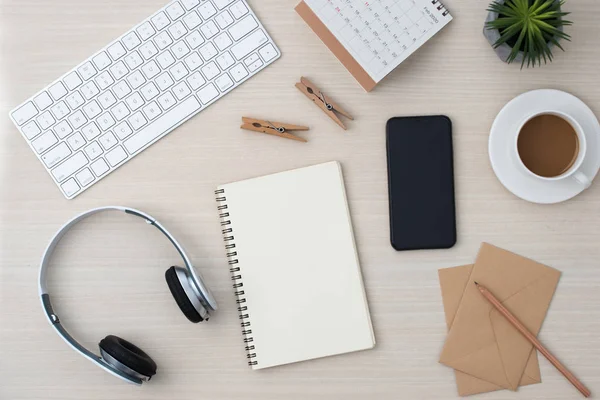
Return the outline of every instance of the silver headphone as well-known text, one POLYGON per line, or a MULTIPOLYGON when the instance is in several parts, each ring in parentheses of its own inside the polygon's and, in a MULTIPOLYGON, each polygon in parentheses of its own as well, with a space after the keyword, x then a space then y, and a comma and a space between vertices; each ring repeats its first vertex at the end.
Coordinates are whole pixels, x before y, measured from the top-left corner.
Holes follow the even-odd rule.
POLYGON ((48 245, 42 257, 39 276, 39 291, 44 311, 49 321, 61 338, 76 351, 106 371, 128 382, 140 385, 156 374, 157 364, 141 349, 129 342, 114 335, 109 335, 99 343, 100 351, 100 356, 93 353, 75 340, 62 325, 58 316, 53 309, 47 287, 47 274, 50 258, 61 239, 71 228, 81 221, 95 214, 106 211, 118 211, 144 219, 149 224, 155 227, 166 236, 182 257, 185 267, 171 267, 165 272, 165 277, 170 290, 180 309, 190 321, 195 323, 210 319, 210 313, 217 310, 217 303, 210 291, 204 283, 200 275, 196 273, 186 252, 176 239, 154 218, 138 210, 124 207, 112 206, 93 209, 76 216, 60 228, 48 245))

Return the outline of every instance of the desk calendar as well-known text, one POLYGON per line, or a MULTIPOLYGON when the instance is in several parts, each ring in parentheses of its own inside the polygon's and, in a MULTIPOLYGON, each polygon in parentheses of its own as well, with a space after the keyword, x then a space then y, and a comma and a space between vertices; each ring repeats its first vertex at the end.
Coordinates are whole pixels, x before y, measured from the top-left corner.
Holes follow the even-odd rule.
POLYGON ((439 0, 305 0, 297 6, 296 10, 322 40, 348 69, 365 89, 369 91, 388 74, 452 20, 450 13, 439 0))

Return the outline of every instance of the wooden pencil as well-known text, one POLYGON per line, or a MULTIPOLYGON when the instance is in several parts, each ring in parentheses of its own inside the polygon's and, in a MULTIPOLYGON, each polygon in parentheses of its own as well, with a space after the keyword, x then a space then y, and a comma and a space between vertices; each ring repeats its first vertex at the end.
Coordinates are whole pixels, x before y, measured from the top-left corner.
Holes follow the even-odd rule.
POLYGON ((475 282, 475 284, 480 292, 515 328, 533 344, 535 348, 547 358, 567 379, 571 383, 587 398, 591 396, 591 392, 554 356, 547 350, 544 346, 511 312, 485 287, 475 282))

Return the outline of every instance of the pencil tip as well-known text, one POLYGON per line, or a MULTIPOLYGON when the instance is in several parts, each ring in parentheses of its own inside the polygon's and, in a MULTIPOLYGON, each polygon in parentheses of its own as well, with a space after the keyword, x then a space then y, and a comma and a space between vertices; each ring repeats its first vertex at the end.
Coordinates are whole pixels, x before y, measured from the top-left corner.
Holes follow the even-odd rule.
POLYGON ((475 285, 478 285, 478 282, 475 281, 475 283, 474 281, 475 285))

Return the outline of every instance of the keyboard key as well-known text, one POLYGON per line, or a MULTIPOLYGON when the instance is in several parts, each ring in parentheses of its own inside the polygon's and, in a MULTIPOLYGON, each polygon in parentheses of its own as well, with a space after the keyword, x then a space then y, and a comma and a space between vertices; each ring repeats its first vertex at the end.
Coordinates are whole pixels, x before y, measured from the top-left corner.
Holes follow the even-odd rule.
POLYGON ((86 123, 87 121, 86 117, 84 115, 81 110, 78 110, 68 117, 68 119, 73 129, 78 129, 86 123))
POLYGON ((211 20, 205 24, 200 27, 200 29, 203 34, 207 39, 211 39, 214 36, 219 33, 219 29, 213 21, 211 20))
POLYGON ((95 99, 93 100, 85 105, 84 104, 83 110, 86 115, 88 119, 92 119, 99 115, 101 113, 102 109, 95 99))
POLYGON ((128 84, 124 81, 119 81, 114 87, 113 85, 113 90, 118 99, 121 99, 130 94, 132 90, 131 89, 128 84))
POLYGON ((161 91, 164 91, 170 87, 174 84, 174 82, 170 75, 166 72, 163 72, 156 80, 156 82, 161 91))
POLYGON ((99 125, 102 131, 105 131, 111 128, 115 123, 115 121, 113 117, 110 113, 107 112, 98 118, 97 122, 99 125))
POLYGON ((248 13, 248 9, 243 2, 239 1, 238 1, 230 7, 230 10, 235 19, 239 19, 248 13))
POLYGON ((37 118, 37 122, 38 124, 41 128, 43 130, 50 128, 56 121, 50 112, 46 111, 45 112, 38 116, 37 118))
POLYGON ((200 4, 200 0, 181 0, 181 2, 186 9, 186 10, 190 10, 192 9, 199 4, 200 4))
POLYGON ((134 130, 138 130, 145 125, 146 125, 147 121, 143 114, 142 113, 138 111, 129 118, 128 121, 134 130))
POLYGON ((151 60, 151 61, 145 64, 141 69, 147 79, 151 79, 160 73, 161 70, 154 60, 151 60))
POLYGON ((153 99, 161 93, 153 82, 149 82, 148 84, 143 87, 140 91, 145 99, 147 100, 145 101, 149 101, 153 99))
POLYGON ((268 39, 264 33, 260 28, 245 38, 243 39, 232 47, 231 50, 236 59, 240 60, 245 57, 249 54, 268 41, 268 39))
POLYGON ((88 61, 82 65, 78 68, 78 71, 81 77, 85 80, 89 80, 89 79, 97 74, 97 72, 95 68, 92 64, 92 63, 88 61))
POLYGON ((215 5, 221 10, 228 6, 233 0, 213 0, 215 1, 215 5))
POLYGON ((22 125, 39 113, 32 102, 27 102, 11 114, 13 118, 18 125, 22 125))
POLYGON ((108 48, 108 52, 112 58, 112 59, 116 61, 123 57, 127 52, 121 43, 117 41, 108 48))
POLYGON ((84 149, 85 152, 89 159, 92 161, 96 159, 100 156, 102 155, 103 151, 100 146, 96 141, 94 141, 84 149))
POLYGON ((42 160, 48 168, 52 168, 63 160, 71 154, 71 151, 65 143, 60 143, 60 144, 42 156, 42 160))
POLYGON ((216 98, 219 94, 219 92, 216 88, 212 83, 209 83, 205 88, 200 90, 197 94, 201 102, 205 105, 216 98))
POLYGON ((117 121, 121 121, 122 120, 130 114, 130 112, 126 105, 122 102, 121 102, 111 109, 111 112, 117 120, 117 121))
POLYGON ((224 29, 231 25, 234 21, 233 17, 231 15, 228 11, 224 11, 216 16, 214 19, 217 23, 221 29, 224 29))
POLYGON ((261 56, 264 60, 266 62, 268 62, 275 58, 278 54, 277 50, 275 48, 272 44, 269 44, 260 49, 259 52, 261 56))
POLYGON ((215 78, 215 82, 218 87, 221 91, 222 92, 224 92, 231 88, 234 84, 232 80, 228 75, 227 72, 216 79, 215 78))
MULTIPOLYGON (((106 53, 107 52, 100 52, 99 54, 94 57, 92 61, 98 70, 101 71, 108 67, 112 62, 106 53)), ((122 47, 119 42, 112 46, 118 45, 122 47)), ((120 55, 122 55, 126 54, 123 48, 123 54, 120 55)))
POLYGON ((54 105, 51 109, 51 111, 54 116, 57 120, 59 120, 63 118, 70 113, 70 110, 64 101, 60 101, 60 102, 54 105))
POLYGON ((70 197, 77 193, 80 189, 79 185, 74 181, 76 180, 72 178, 67 181, 60 186, 67 197, 70 197))
POLYGON ((118 142, 115 136, 110 132, 108 132, 100 137, 99 140, 100 143, 105 150, 108 150, 115 146, 118 142))
POLYGON ((56 125, 53 129, 55 133, 60 139, 64 139, 65 137, 73 132, 73 130, 66 120, 62 121, 56 125))
POLYGON ((172 92, 166 92, 158 98, 158 101, 161 106, 165 111, 169 109, 175 105, 176 104, 176 100, 172 94, 170 93, 172 92))
POLYGON ((91 123, 85 126, 81 131, 85 138, 89 141, 93 140, 94 139, 101 134, 101 132, 95 122, 91 122, 91 123))
POLYGON ((189 74, 189 72, 182 62, 179 62, 173 66, 169 71, 175 80, 175 81, 179 81, 180 80, 189 74))
POLYGON ((159 31, 163 29, 170 24, 170 20, 169 19, 164 12, 163 13, 162 11, 157 14, 151 18, 152 23, 153 23, 157 30, 159 31))
POLYGON ((31 143, 36 152, 40 154, 44 152, 52 146, 58 142, 58 140, 52 132, 48 131, 41 135, 31 143))
POLYGON ((205 66, 201 68, 202 72, 206 78, 206 79, 211 80, 220 74, 221 71, 220 71, 218 67, 214 62, 210 62, 205 66))
POLYGON ((143 108, 143 112, 147 118, 151 121, 157 118, 161 113, 162 112, 160 108, 156 102, 152 102, 143 108))
POLYGON ((200 56, 195 52, 194 52, 184 60, 185 64, 188 68, 190 71, 194 71, 198 68, 203 64, 203 62, 200 56))
POLYGON ((116 80, 118 80, 125 76, 129 71, 123 61, 118 61, 117 63, 110 67, 110 71, 116 80))
POLYGON ((126 159, 128 156, 121 146, 119 146, 113 150, 109 151, 106 155, 106 159, 111 166, 114 167, 126 159))
POLYGON ((99 159, 90 165, 93 171, 97 177, 104 175, 107 171, 108 173, 109 169, 108 164, 103 160, 105 159, 99 159))
POLYGON ((198 9, 199 12, 202 17, 206 20, 210 18, 215 15, 217 11, 210 1, 205 1, 198 9))
POLYGON ((88 185, 94 181, 95 179, 94 175, 91 172, 88 168, 83 169, 83 170, 76 174, 76 178, 80 185, 84 187, 88 185))
POLYGON ((76 151, 82 147, 86 142, 82 135, 78 132, 73 135, 68 138, 67 137, 67 142, 73 151, 76 151))
POLYGON ((263 66, 263 64, 262 60, 259 59, 252 64, 248 66, 248 68, 250 72, 254 72, 259 69, 259 68, 263 66))
POLYGON ((96 96, 100 91, 96 85, 93 81, 90 81, 81 87, 81 91, 86 99, 89 100, 96 96))
MULTIPOLYGON (((143 60, 139 53, 137 51, 133 51, 135 52, 131 53, 125 57, 125 61, 128 67, 132 70, 138 67, 143 64, 143 60)), ((153 46, 153 45, 150 41, 148 44, 153 46)))
POLYGON ((170 5, 166 8, 166 11, 169 16, 172 20, 176 20, 182 16, 185 12, 181 5, 178 1, 176 1, 170 5))
POLYGON ((252 54, 244 60, 244 63, 247 65, 245 66, 249 66, 253 64, 258 60, 260 59, 257 53, 254 53, 252 54))
POLYGON ((58 100, 65 96, 68 92, 64 85, 63 86, 62 82, 57 82, 49 88, 49 91, 52 96, 54 100, 58 100))
POLYGON ((185 82, 180 82, 180 83, 176 85, 173 89, 173 91, 175 95, 179 100, 183 100, 185 98, 190 94, 191 94, 191 90, 190 89, 185 82))
POLYGON ((65 180, 80 169, 87 165, 87 159, 81 151, 76 153, 61 164, 53 170, 52 169, 52 174, 57 181, 61 182, 65 180))
POLYGON ((183 58, 185 56, 190 53, 190 50, 184 41, 182 40, 171 47, 171 51, 176 58, 179 59, 183 58))
POLYGON ((103 109, 107 109, 116 103, 116 99, 114 95, 110 91, 106 91, 98 97, 98 100, 103 109))
POLYGON ((191 49, 195 49, 205 42, 204 38, 203 37, 199 31, 193 31, 192 33, 185 38, 186 42, 187 42, 191 49))
POLYGON ((218 51, 215 47, 211 42, 210 42, 205 45, 201 47, 199 51, 202 56, 204 60, 208 61, 215 57, 218 53, 218 51))
POLYGON ((175 59, 169 51, 165 51, 157 57, 157 60, 160 66, 164 69, 165 69, 175 63, 175 59))
POLYGON ((148 39, 154 35, 156 31, 154 29, 152 25, 148 22, 145 22, 137 28, 137 31, 143 41, 147 40, 148 39))
POLYGON ((177 21, 177 22, 169 27, 168 30, 174 40, 177 40, 181 38, 186 34, 187 34, 187 30, 181 21, 177 21))
POLYGON ((200 16, 198 15, 196 11, 193 11, 189 13, 183 18, 183 21, 187 28, 191 30, 201 24, 202 20, 200 16))
POLYGON ((81 106, 85 101, 81 94, 77 91, 75 91, 66 98, 67 102, 71 108, 73 110, 74 110, 81 106))
POLYGON ((34 102, 40 111, 42 111, 49 107, 53 102, 51 98, 48 94, 48 93, 44 91, 34 98, 34 102))
POLYGON ((160 50, 163 50, 173 43, 173 41, 167 31, 164 31, 160 33, 154 38, 154 41, 160 50))
POLYGON ((226 32, 224 32, 214 38, 214 42, 221 51, 225 50, 227 48, 234 43, 226 32))
POLYGON ((229 52, 225 52, 227 53, 224 53, 216 59, 217 63, 218 63, 222 70, 225 70, 232 66, 235 62, 235 61, 229 52))
POLYGON ((200 72, 194 72, 188 79, 187 77, 187 82, 193 90, 197 90, 201 88, 206 82, 206 81, 200 72))
POLYGON ((130 50, 134 49, 136 47, 141 44, 141 41, 135 32, 130 32, 129 34, 125 35, 122 39, 122 41, 127 49, 130 50))
POLYGON ((144 103, 144 101, 138 92, 136 92, 129 96, 126 100, 127 104, 132 111, 135 111, 141 107, 144 103))
POLYGON ((258 23, 252 15, 248 15, 229 29, 229 32, 235 41, 239 40, 258 27, 258 23))
POLYGON ((129 154, 134 154, 154 141, 165 134, 165 132, 197 112, 201 107, 200 103, 192 96, 161 116, 141 131, 128 139, 123 143, 129 154))
POLYGON ((76 72, 72 72, 66 76, 63 80, 63 81, 67 86, 69 90, 73 90, 81 85, 83 82, 76 72))
MULTIPOLYGON (((144 58, 148 60, 155 56, 158 52, 158 50, 155 45, 151 42, 147 42, 140 47, 139 50, 144 58)), ((129 67, 134 70, 134 67, 128 63, 129 67)))
POLYGON ((124 139, 132 133, 133 133, 133 131, 125 121, 123 121, 114 128, 114 131, 117 136, 120 140, 124 139))
POLYGON ((21 130, 27 139, 31 140, 39 134, 41 133, 41 129, 38 126, 35 121, 31 121, 25 125, 21 128, 21 130))
POLYGON ((101 90, 107 89, 108 87, 114 83, 114 80, 108 71, 104 71, 99 75, 95 78, 95 81, 101 90))
POLYGON ((143 85, 146 81, 142 74, 139 70, 136 70, 127 77, 126 79, 132 89, 136 89, 143 85))

